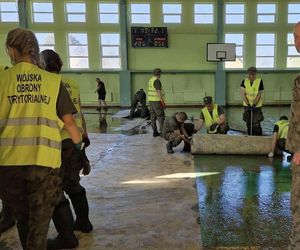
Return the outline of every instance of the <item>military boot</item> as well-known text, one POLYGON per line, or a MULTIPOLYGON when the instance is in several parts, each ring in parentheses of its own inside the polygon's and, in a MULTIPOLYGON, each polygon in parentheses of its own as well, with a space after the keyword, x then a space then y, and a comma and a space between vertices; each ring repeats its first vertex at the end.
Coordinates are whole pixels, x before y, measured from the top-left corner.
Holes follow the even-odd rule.
POLYGON ((65 201, 59 203, 54 209, 53 215, 52 218, 53 222, 58 233, 57 237, 53 239, 48 239, 47 244, 47 250, 66 249, 71 249, 76 247, 79 245, 78 240, 76 236, 73 231, 74 223, 72 212, 70 208, 69 201, 67 200, 63 200, 65 201))
POLYGON ((15 225, 15 218, 14 218, 12 210, 9 208, 5 202, 2 202, 2 209, 0 223, 0 234, 8 230, 15 225))
POLYGON ((166 145, 167 153, 169 154, 173 154, 174 152, 172 148, 172 143, 170 142, 169 141, 166 145))
POLYGON ((184 142, 184 146, 182 150, 182 152, 189 153, 191 152, 191 145, 188 143, 184 142))
POLYGON ((81 192, 69 195, 76 215, 76 220, 74 226, 74 230, 80 231, 86 233, 90 233, 93 229, 93 227, 89 219, 89 208, 85 190, 84 188, 81 192))

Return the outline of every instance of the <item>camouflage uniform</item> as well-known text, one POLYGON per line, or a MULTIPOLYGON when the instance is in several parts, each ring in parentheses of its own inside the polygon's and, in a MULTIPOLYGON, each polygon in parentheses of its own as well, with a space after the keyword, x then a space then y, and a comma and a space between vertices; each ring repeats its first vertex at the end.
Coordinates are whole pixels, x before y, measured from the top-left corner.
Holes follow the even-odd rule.
POLYGON ((252 115, 252 135, 261 136, 262 134, 262 128, 260 122, 264 120, 263 112, 262 111, 261 107, 258 107, 251 111, 246 107, 244 108, 243 119, 246 123, 247 127, 247 131, 248 135, 251 135, 251 112, 253 112, 252 115))
POLYGON ((132 101, 131 106, 130 116, 129 117, 130 119, 136 117, 146 118, 150 116, 149 110, 147 106, 146 105, 146 93, 145 93, 142 88, 141 90, 137 91, 132 101))
POLYGON ((13 211, 17 222, 18 231, 22 246, 25 250, 42 250, 46 249, 47 235, 50 221, 54 207, 59 199, 61 182, 59 176, 59 169, 54 169, 46 167, 34 166, 0 166, 0 198, 4 200, 13 211))
POLYGON ((164 110, 161 105, 161 102, 159 101, 150 101, 150 114, 151 124, 153 131, 157 131, 156 119, 157 120, 158 120, 160 126, 160 130, 162 130, 164 123, 165 118, 165 114, 164 110))
MULTIPOLYGON (((291 207, 293 222, 293 226, 292 231, 290 237, 290 249, 300 249, 300 165, 292 164, 292 177, 291 200, 291 207)), ((294 153, 300 150, 300 75, 295 80, 295 84, 293 90, 293 97, 291 107, 291 111, 289 121, 289 127, 288 136, 286 142, 286 147, 290 152, 294 153)))

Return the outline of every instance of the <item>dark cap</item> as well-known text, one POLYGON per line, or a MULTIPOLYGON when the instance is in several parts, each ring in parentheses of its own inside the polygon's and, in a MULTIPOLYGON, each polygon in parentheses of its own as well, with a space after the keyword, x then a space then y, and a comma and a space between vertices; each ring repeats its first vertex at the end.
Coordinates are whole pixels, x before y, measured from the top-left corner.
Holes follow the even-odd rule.
POLYGON ((156 70, 155 68, 153 72, 154 76, 160 76, 161 74, 161 69, 160 68, 156 68, 156 70))
POLYGON ((212 102, 212 97, 211 96, 207 96, 203 98, 203 101, 205 105, 211 104, 212 102))
POLYGON ((257 68, 253 66, 251 67, 249 67, 247 71, 249 73, 257 73, 257 68))

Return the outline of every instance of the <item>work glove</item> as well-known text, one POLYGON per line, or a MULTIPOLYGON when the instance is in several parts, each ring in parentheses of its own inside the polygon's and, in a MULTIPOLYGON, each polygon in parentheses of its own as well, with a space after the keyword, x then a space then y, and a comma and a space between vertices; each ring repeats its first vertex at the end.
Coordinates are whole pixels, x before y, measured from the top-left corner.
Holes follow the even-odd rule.
POLYGON ((84 144, 84 148, 88 147, 90 145, 90 141, 88 137, 84 137, 82 140, 82 141, 84 144))
POLYGON ((166 109, 166 105, 164 101, 160 101, 160 104, 161 108, 166 109))
POLYGON ((269 152, 268 156, 269 158, 273 158, 274 157, 274 153, 273 152, 269 152))
POLYGON ((209 133, 212 134, 218 133, 217 132, 217 130, 219 126, 217 123, 215 123, 211 125, 209 129, 209 133))
POLYGON ((88 175, 90 173, 91 169, 90 163, 86 155, 85 149, 83 149, 84 159, 83 158, 83 163, 82 174, 84 175, 88 175))

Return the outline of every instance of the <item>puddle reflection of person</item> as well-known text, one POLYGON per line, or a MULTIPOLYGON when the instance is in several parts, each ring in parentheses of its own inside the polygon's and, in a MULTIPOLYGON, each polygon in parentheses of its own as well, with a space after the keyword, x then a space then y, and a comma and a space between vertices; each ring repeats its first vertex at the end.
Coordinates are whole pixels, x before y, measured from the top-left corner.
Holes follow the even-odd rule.
POLYGON ((107 123, 106 119, 107 111, 103 112, 105 113, 100 113, 99 116, 99 129, 100 133, 106 133, 107 131, 108 124, 107 123))

